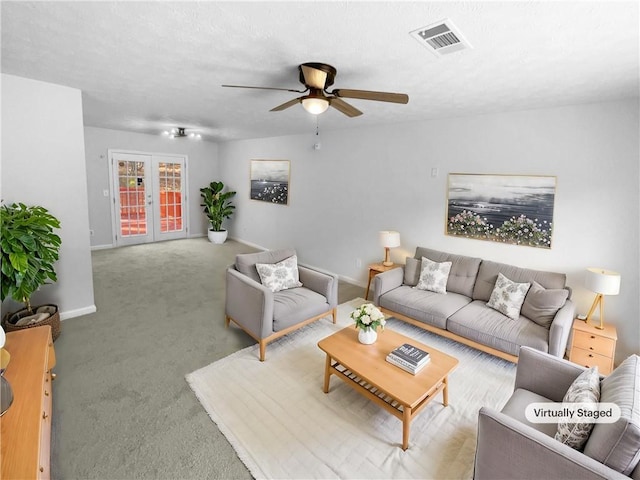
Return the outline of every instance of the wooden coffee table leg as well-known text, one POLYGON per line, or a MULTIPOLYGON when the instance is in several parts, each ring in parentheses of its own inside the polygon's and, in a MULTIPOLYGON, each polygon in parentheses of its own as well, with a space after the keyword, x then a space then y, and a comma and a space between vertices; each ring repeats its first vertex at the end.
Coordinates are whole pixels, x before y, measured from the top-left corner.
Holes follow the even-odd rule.
POLYGON ((443 380, 444 387, 443 390, 443 404, 444 406, 448 406, 448 377, 445 377, 443 380))
POLYGON ((402 449, 407 450, 409 443, 409 438, 411 418, 411 407, 403 406, 403 436, 402 449))
POLYGON ((329 391, 330 373, 331 362, 331 358, 329 354, 326 355, 324 380, 323 391, 324 393, 328 393, 329 391))

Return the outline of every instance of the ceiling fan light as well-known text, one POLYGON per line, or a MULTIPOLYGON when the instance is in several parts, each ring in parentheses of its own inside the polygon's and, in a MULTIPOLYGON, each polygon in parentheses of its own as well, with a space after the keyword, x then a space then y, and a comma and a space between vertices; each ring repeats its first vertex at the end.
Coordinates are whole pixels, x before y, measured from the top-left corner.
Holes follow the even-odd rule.
POLYGON ((317 115, 323 113, 328 109, 329 105, 329 101, 324 98, 320 98, 313 97, 309 98, 303 98, 301 102, 303 107, 307 112, 317 115))

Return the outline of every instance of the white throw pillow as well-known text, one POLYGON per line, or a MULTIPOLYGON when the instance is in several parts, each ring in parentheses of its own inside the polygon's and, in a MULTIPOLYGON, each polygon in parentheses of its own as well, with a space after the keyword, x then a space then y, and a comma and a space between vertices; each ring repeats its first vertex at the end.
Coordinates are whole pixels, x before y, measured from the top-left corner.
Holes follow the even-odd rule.
POLYGON ((297 256, 293 255, 275 264, 264 264, 256 263, 255 266, 259 275, 262 284, 268 288, 274 293, 283 290, 303 286, 299 280, 299 276, 297 262, 297 256))
MULTIPOLYGON (((600 401, 600 380, 597 365, 580 374, 574 381, 563 398, 563 403, 583 403, 595 405, 600 401)), ((581 451, 586 443, 594 426, 592 422, 569 423, 568 421, 562 420, 558 424, 557 432, 555 435, 555 439, 577 450, 581 451)))
POLYGON ((525 299, 527 293, 531 285, 530 283, 515 283, 499 272, 497 280, 487 305, 512 319, 518 319, 522 305, 525 299))
POLYGON ((432 261, 426 257, 422 257, 422 264, 420 276, 418 283, 415 288, 423 290, 428 290, 433 292, 446 294, 446 286, 452 263, 453 262, 442 262, 440 263, 432 261))

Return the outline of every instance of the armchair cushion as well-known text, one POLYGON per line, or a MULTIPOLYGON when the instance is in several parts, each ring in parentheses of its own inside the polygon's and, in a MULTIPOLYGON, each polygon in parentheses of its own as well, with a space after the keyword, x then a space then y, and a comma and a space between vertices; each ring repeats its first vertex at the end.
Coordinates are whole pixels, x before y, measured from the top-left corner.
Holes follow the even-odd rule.
POLYGON ((257 282, 260 282, 260 278, 255 265, 259 263, 273 264, 281 261, 297 253, 294 249, 289 248, 279 250, 265 251, 247 254, 242 254, 236 255, 235 269, 257 282))
POLYGON ((640 356, 632 355, 625 360, 607 377, 601 381, 601 402, 609 402, 617 404, 621 411, 621 418, 616 422, 611 424, 599 423, 595 425, 584 450, 585 454, 624 474, 629 475, 640 462, 640 356))
POLYGON ((274 294, 273 321, 273 331, 277 332, 284 329, 329 310, 330 306, 326 298, 322 295, 304 287, 283 290, 274 294))
POLYGON ((274 264, 260 263, 256 263, 255 266, 260 278, 261 283, 270 289, 274 293, 283 290, 303 286, 299 279, 299 275, 296 254, 292 256, 274 264))

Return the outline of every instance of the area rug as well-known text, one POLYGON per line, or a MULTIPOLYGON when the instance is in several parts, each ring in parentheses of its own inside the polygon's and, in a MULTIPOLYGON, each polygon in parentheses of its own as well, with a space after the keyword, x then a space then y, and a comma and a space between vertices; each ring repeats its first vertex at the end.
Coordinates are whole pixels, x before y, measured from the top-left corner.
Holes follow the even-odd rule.
POLYGON ((335 326, 327 317, 274 342, 267 347, 265 363, 258 362, 258 345, 246 348, 187 375, 187 380, 199 400, 254 477, 258 479, 304 479, 308 478, 375 479, 407 478, 426 479, 460 479, 472 477, 476 438, 478 411, 482 405, 500 409, 512 393, 515 365, 394 319, 387 321, 387 327, 458 358, 460 363, 449 379, 449 407, 443 407, 441 398, 435 398, 411 423, 409 450, 400 449, 402 437, 402 422, 360 395, 335 376, 331 377, 329 394, 322 392, 325 355, 317 346, 318 341, 350 324, 348 314, 364 302, 362 298, 338 306, 338 321, 335 326))

